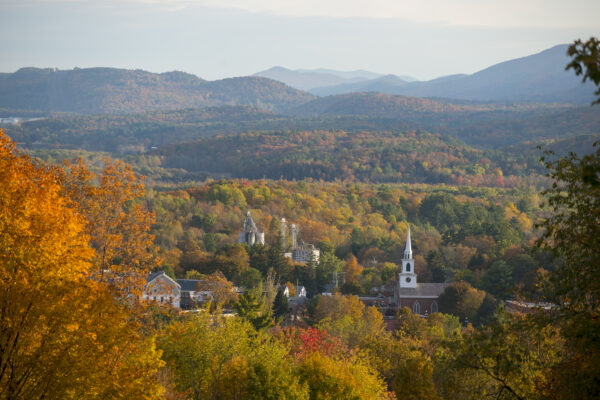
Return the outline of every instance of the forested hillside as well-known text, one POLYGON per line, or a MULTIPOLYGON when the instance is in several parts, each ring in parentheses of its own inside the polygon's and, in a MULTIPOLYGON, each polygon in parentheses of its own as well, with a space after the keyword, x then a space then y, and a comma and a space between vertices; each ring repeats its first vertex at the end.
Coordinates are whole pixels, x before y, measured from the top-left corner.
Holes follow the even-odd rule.
POLYGON ((121 114, 157 110, 163 110, 231 104, 253 105, 268 109, 279 109, 311 100, 314 96, 269 79, 257 77, 231 78, 212 82, 203 80, 193 75, 177 71, 159 74, 138 70, 129 70, 110 68, 94 68, 66 70, 23 68, 13 73, 0 73, 0 108, 23 110, 35 110, 41 113, 54 112, 66 112, 86 114, 115 113, 121 114))
POLYGON ((478 103, 444 100, 421 99, 370 93, 327 97, 309 102, 294 111, 297 116, 286 115, 251 106, 227 106, 152 112, 123 115, 63 116, 5 126, 6 132, 23 146, 29 148, 72 148, 120 153, 147 151, 152 147, 195 140, 216 135, 226 135, 260 131, 288 131, 341 130, 355 133, 365 131, 399 131, 422 130, 451 136, 475 147, 493 149, 525 142, 532 143, 543 140, 565 138, 577 135, 600 133, 600 113, 588 106, 574 108, 559 105, 478 103))
POLYGON ((497 157, 496 153, 483 152, 461 144, 447 137, 420 131, 394 131, 349 133, 344 131, 311 131, 305 132, 249 133, 201 139, 195 142, 167 145, 151 153, 160 156, 162 166, 168 168, 179 168, 193 172, 202 172, 251 179, 303 179, 308 178, 330 181, 341 180, 370 182, 443 183, 463 185, 512 186, 535 184, 540 168, 538 158, 531 154, 525 158, 515 152, 513 156, 497 157))

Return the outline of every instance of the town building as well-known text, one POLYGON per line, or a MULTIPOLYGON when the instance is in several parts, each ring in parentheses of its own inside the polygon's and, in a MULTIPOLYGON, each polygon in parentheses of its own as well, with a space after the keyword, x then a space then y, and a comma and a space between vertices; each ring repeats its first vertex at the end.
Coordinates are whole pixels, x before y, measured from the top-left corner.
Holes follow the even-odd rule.
POLYGON ((146 301, 152 301, 161 304, 169 304, 176 308, 184 310, 194 309, 200 304, 212 299, 212 292, 204 290, 199 290, 199 286, 204 281, 189 279, 180 279, 174 280, 167 275, 164 271, 161 271, 150 274, 146 279, 146 283, 143 289, 142 299, 146 301))
POLYGON ((418 283, 412 251, 410 231, 409 226, 404 254, 402 261, 402 268, 399 276, 397 288, 395 296, 395 302, 398 308, 407 307, 411 309, 413 313, 423 315, 434 313, 439 311, 439 297, 450 283, 418 283))
MULTIPOLYGON (((320 250, 316 248, 313 244, 305 243, 299 236, 299 229, 295 224, 291 224, 290 228, 291 244, 291 252, 284 253, 285 257, 291 258, 294 262, 308 264, 312 260, 315 266, 318 265, 320 257, 320 250)), ((281 221, 282 229, 282 242, 285 243, 285 238, 286 222, 284 217, 281 221)))
POLYGON ((171 304, 173 307, 180 308, 181 296, 181 285, 176 281, 171 278, 162 271, 161 271, 150 274, 146 279, 146 283, 143 288, 142 299, 146 301, 152 301, 163 304, 171 304))
POLYGON ((243 225, 243 229, 238 235, 238 243, 246 243, 250 246, 256 244, 265 245, 265 236, 264 231, 259 231, 256 225, 251 216, 250 210, 248 211, 245 219, 243 225))

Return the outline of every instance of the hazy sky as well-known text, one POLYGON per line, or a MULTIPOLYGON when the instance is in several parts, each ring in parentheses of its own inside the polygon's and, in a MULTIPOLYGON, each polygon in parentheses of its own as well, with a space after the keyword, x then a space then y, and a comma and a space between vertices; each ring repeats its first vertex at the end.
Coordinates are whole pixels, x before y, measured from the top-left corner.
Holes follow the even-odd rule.
POLYGON ((0 0, 0 72, 12 72, 23 66, 70 68, 101 66, 142 69, 157 72, 181 70, 209 79, 246 75, 277 65, 293 68, 328 68, 344 70, 364 69, 425 79, 456 73, 471 73, 498 62, 535 53, 555 45, 600 34, 600 0, 285 0, 0 0))

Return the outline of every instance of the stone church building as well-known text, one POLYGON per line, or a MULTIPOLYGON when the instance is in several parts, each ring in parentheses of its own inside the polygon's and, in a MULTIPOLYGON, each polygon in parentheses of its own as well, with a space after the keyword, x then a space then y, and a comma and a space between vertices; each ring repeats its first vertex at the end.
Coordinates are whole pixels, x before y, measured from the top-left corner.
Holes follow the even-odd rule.
POLYGON ((250 246, 253 246, 255 244, 265 245, 265 236, 264 231, 259 231, 256 225, 251 216, 250 211, 248 211, 245 219, 243 225, 243 230, 238 234, 238 238, 237 242, 241 244, 242 243, 246 243, 250 246))

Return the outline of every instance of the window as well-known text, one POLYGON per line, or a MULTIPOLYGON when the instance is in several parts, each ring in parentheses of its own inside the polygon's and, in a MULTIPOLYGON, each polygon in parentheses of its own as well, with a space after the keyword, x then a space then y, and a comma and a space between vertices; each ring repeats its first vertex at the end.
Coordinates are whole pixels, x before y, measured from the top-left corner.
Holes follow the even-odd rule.
POLYGON ((437 302, 433 301, 431 305, 431 312, 433 313, 437 313, 438 311, 438 307, 437 302))
POLYGON ((160 303, 163 303, 163 296, 161 296, 160 299, 160 303))
POLYGON ((411 265, 412 264, 408 263, 406 265, 406 271, 409 272, 411 271, 411 265))
POLYGON ((411 278, 410 277, 406 277, 405 280, 405 282, 410 283, 411 282, 411 278))
POLYGON ((420 305, 418 301, 415 301, 413 304, 413 313, 416 314, 420 314, 420 305))

